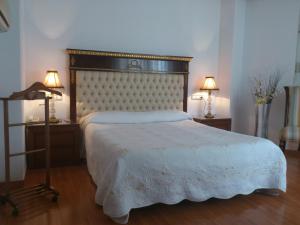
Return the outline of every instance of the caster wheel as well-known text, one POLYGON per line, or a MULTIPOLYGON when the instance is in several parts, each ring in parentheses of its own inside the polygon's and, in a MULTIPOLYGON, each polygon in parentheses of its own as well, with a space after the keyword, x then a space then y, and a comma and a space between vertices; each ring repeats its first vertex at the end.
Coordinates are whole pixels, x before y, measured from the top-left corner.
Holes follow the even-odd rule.
POLYGON ((15 207, 12 211, 12 215, 13 217, 17 217, 19 214, 19 210, 16 208, 15 207))
POLYGON ((44 189, 40 188, 38 189, 34 190, 38 193, 42 191, 44 189))
POLYGON ((52 198, 52 202, 57 202, 58 200, 58 195, 54 195, 52 198))
POLYGON ((0 205, 5 205, 6 201, 5 198, 1 197, 0 200, 0 205))

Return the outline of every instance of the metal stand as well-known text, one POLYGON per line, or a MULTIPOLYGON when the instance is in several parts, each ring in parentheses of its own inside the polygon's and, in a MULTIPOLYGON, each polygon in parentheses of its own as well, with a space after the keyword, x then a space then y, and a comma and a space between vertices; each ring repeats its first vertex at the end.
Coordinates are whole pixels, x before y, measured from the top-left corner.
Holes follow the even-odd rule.
POLYGON ((25 203, 42 196, 52 196, 52 201, 55 202, 58 200, 59 193, 55 189, 51 187, 50 172, 50 140, 49 117, 49 99, 51 98, 46 96, 45 92, 40 92, 40 90, 50 92, 56 94, 61 95, 61 93, 50 89, 46 87, 41 83, 37 82, 29 88, 24 91, 13 93, 10 97, 6 98, 0 98, 3 102, 4 122, 4 135, 5 157, 5 187, 4 194, 0 196, 0 203, 3 204, 7 203, 11 205, 12 209, 12 215, 16 217, 19 213, 19 205, 25 203), (24 155, 37 153, 37 152, 45 151, 46 163, 46 168, 45 183, 39 184, 35 186, 22 188, 14 190, 10 190, 10 158, 19 156, 24 155), (11 154, 9 140, 10 140, 9 129, 10 127, 23 126, 30 124, 45 124, 45 148, 11 154), (9 124, 9 118, 8 105, 9 101, 18 100, 39 100, 45 100, 45 121, 41 122, 27 123, 15 123, 9 124))

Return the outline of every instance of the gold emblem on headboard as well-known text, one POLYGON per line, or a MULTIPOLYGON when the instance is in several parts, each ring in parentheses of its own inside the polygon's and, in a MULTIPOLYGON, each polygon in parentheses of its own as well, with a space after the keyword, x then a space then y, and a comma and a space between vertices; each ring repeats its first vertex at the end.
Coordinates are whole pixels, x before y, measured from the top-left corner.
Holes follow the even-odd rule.
POLYGON ((131 70, 142 70, 142 66, 140 61, 136 59, 132 59, 134 60, 130 60, 128 64, 128 69, 131 70))

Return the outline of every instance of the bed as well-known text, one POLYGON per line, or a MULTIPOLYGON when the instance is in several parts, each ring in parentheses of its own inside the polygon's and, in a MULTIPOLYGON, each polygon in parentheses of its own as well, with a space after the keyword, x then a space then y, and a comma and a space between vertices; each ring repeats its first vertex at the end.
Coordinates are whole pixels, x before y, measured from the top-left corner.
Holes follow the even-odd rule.
POLYGON ((286 160, 279 147, 268 140, 230 132, 210 127, 194 122, 186 112, 187 104, 188 64, 191 58, 176 56, 162 56, 90 51, 69 49, 70 61, 70 98, 71 102, 70 113, 72 121, 80 121, 83 131, 88 169, 91 176, 97 187, 95 202, 103 207, 104 213, 118 223, 127 223, 131 209, 138 208, 158 203, 175 204, 185 199, 200 202, 213 197, 225 199, 230 198, 238 194, 249 194, 258 189, 265 189, 286 190, 286 160))

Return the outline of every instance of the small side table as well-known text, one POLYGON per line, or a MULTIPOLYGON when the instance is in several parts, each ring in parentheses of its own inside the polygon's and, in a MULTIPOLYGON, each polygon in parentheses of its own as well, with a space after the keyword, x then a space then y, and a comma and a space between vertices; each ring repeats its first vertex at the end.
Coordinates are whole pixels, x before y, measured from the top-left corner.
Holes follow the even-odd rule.
MULTIPOLYGON (((61 122, 56 124, 50 124, 50 134, 51 166, 54 167, 64 166, 77 165, 81 163, 80 154, 80 141, 81 143, 80 127, 78 123, 61 122)), ((45 142, 43 137, 44 133, 44 125, 27 125, 26 128, 26 150, 37 149, 43 147, 45 142)), ((36 155, 27 155, 27 168, 32 169, 43 168, 45 161, 42 152, 41 154, 37 153, 36 155)))
POLYGON ((217 128, 222 129, 229 131, 231 131, 231 118, 222 118, 218 117, 212 118, 198 118, 197 117, 192 119, 196 122, 197 122, 210 126, 217 128))

